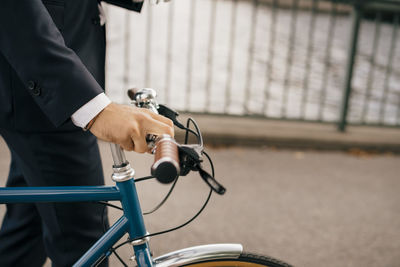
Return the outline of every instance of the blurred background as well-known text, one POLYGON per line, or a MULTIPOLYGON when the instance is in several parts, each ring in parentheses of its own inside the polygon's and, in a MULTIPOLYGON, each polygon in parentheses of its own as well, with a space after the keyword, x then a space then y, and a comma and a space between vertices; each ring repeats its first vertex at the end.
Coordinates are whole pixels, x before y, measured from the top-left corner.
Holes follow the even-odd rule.
POLYGON ((338 122, 342 120, 342 113, 346 112, 347 121, 353 124, 375 124, 389 126, 400 126, 400 83, 399 10, 398 1, 336 1, 298 0, 190 0, 174 0, 168 4, 146 5, 141 14, 128 12, 111 6, 106 7, 108 18, 108 64, 107 89, 110 96, 122 102, 126 101, 124 89, 131 86, 157 88, 161 101, 183 111, 230 115, 246 115, 270 118, 326 122, 338 122), (344 96, 348 96, 348 103, 343 103, 344 96), (347 83, 352 78, 352 87, 347 83))
MULTIPOLYGON (((400 1, 250 0, 174 0, 156 5, 146 3, 141 13, 133 13, 111 5, 103 4, 107 18, 107 41, 106 92, 116 102, 129 103, 125 89, 133 87, 150 87, 157 90, 160 101, 180 111, 182 119, 192 116, 198 121, 215 166, 217 179, 228 188, 225 196, 213 196, 209 205, 197 220, 181 230, 151 239, 151 248, 156 256, 180 248, 209 243, 242 243, 246 250, 272 256, 298 266, 379 266, 400 267, 400 69, 400 1)), ((207 196, 207 187, 196 174, 180 179, 171 197, 157 213, 145 217, 149 232, 157 232, 180 224, 196 213, 207 196)), ((147 211, 156 205, 168 191, 170 187, 152 181, 137 184, 143 209, 147 211)), ((129 153, 128 158, 139 177, 149 175, 152 156, 129 153)), ((108 144, 100 143, 106 182, 111 185, 111 155, 108 144)), ((0 139, 0 176, 3 185, 8 172, 9 156, 4 142, 0 139)), ((127 260, 132 253, 130 248, 121 248, 121 256, 127 260)), ((119 211, 109 210, 109 217, 112 222, 120 215, 119 211)), ((110 266, 121 266, 113 255, 110 266)), ((0 217, 4 212, 4 206, 0 206, 0 217)))

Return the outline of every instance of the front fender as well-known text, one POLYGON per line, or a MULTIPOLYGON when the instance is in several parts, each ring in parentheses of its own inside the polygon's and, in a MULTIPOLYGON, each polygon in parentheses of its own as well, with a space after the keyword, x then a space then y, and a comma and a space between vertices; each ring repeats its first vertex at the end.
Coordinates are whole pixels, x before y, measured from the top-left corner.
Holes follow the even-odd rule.
POLYGON ((166 254, 161 256, 154 259, 154 267, 175 267, 207 260, 226 259, 236 259, 242 254, 243 248, 241 244, 211 244, 205 245, 192 247, 183 249, 166 254))

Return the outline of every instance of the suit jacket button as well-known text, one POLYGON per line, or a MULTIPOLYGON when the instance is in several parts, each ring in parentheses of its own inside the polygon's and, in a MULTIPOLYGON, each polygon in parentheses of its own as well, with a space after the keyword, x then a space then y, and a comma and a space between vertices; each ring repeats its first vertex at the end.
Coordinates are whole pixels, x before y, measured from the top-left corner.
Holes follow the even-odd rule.
POLYGON ((41 88, 40 87, 36 87, 32 90, 32 94, 35 96, 39 96, 41 93, 41 88))
POLYGON ((28 89, 33 90, 35 89, 36 85, 34 81, 29 81, 28 84, 28 89))
POLYGON ((28 84, 28 88, 34 96, 39 96, 41 93, 41 88, 38 86, 37 85, 34 81, 29 81, 28 84))

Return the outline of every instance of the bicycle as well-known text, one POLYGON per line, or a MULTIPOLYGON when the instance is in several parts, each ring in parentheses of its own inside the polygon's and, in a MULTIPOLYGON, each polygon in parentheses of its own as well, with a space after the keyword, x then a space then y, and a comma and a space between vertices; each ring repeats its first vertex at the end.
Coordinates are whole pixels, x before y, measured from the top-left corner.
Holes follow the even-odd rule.
POLYGON ((148 136, 147 141, 155 156, 155 160, 151 168, 151 176, 135 179, 134 170, 126 159, 123 150, 117 145, 111 143, 111 150, 114 163, 112 178, 116 186, 80 186, 58 187, 24 187, 0 188, 0 204, 13 203, 60 202, 97 202, 105 205, 123 210, 123 214, 85 254, 76 262, 73 266, 95 266, 114 253, 124 266, 127 266, 115 251, 122 246, 129 244, 133 247, 134 253, 133 257, 139 267, 156 266, 154 267, 181 266, 203 267, 208 266, 250 266, 289 267, 290 265, 272 258, 244 252, 241 244, 215 244, 192 247, 183 249, 166 254, 153 259, 149 245, 149 240, 151 236, 159 235, 176 230, 190 223, 204 210, 213 192, 223 195, 226 189, 214 178, 214 167, 211 159, 204 149, 202 136, 198 125, 192 118, 188 119, 186 126, 182 125, 177 119, 178 113, 163 105, 159 105, 155 98, 157 93, 152 89, 146 88, 138 91, 129 90, 128 93, 134 104, 139 107, 146 108, 165 116, 173 121, 175 126, 186 131, 184 144, 178 144, 171 136, 148 136), (172 183, 171 189, 163 200, 153 211, 157 209, 167 200, 180 176, 184 176, 193 171, 198 171, 201 177, 210 188, 207 199, 199 211, 189 220, 180 226, 160 232, 149 234, 146 230, 135 184, 139 182, 154 178, 165 184, 172 183), (211 174, 202 168, 203 155, 209 160, 211 167, 211 174), (198 139, 196 144, 188 144, 189 133, 198 139), (127 232, 129 236, 128 240, 115 245, 127 232), (107 201, 121 201, 122 209, 112 204, 107 201), (194 129, 190 129, 190 125, 194 125, 194 129))

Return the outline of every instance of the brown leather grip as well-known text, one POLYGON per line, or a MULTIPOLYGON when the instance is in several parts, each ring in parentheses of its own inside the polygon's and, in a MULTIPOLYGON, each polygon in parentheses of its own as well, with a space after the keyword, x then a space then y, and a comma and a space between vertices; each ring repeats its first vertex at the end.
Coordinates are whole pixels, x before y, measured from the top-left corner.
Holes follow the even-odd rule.
POLYGON ((156 144, 154 149, 155 151, 155 159, 153 164, 151 170, 152 175, 156 177, 159 182, 164 183, 171 183, 179 176, 180 172, 179 158, 178 147, 175 141, 168 135, 164 135, 156 140, 156 144))

